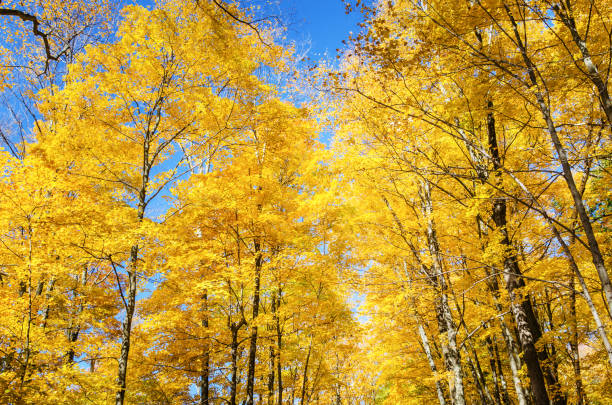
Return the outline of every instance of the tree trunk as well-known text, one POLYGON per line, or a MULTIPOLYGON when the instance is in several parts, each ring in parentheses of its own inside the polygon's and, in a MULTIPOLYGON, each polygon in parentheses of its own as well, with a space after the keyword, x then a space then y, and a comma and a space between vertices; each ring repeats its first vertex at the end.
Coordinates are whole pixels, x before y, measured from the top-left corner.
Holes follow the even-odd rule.
POLYGON ((436 379, 436 390, 438 398, 440 405, 446 405, 446 401, 442 386, 438 378, 438 374, 436 365, 434 359, 432 355, 431 350, 427 336, 423 327, 417 319, 418 325, 418 329, 421 340, 423 347, 425 353, 431 370, 433 374, 436 379))
POLYGON ((570 340, 569 344, 570 350, 570 360, 571 358, 573 368, 576 392, 576 405, 582 405, 588 402, 584 389, 581 376, 581 368, 578 347, 578 333, 576 309, 576 296, 574 274, 572 273, 570 285, 570 340))
POLYGON ((499 356, 499 352, 496 341, 489 336, 486 336, 485 341, 489 357, 489 366, 490 368, 494 386, 494 400, 497 405, 506 404, 510 403, 501 363, 499 356))
MULTIPOLYGON (((78 321, 76 325, 73 325, 71 321, 67 331, 67 335, 69 344, 69 349, 67 353, 67 363, 71 365, 74 361, 75 352, 73 345, 77 340, 80 332, 81 325, 78 321)), ((76 276, 76 280, 77 284, 80 283, 85 288, 87 281, 87 266, 85 266, 83 270, 82 277, 80 281, 78 275, 76 276)), ((77 320, 84 308, 83 300, 81 301, 74 316, 77 320)), ((46 322, 48 315, 49 308, 48 305, 45 311, 44 321, 46 322)), ((73 291, 73 296, 76 300, 76 287, 73 291)), ((53 285, 51 283, 50 290, 51 290, 53 285)))
POLYGON ((472 376, 476 390, 480 398, 480 403, 486 405, 491 405, 492 403, 490 399, 485 392, 484 389, 481 378, 480 378, 472 360, 468 355, 466 359, 472 376))
POLYGON ((496 405, 502 405, 502 400, 499 377, 497 372, 496 359, 494 353, 493 346, 493 342, 490 336, 486 336, 485 341, 489 357, 489 365, 493 382, 494 392, 493 398, 496 405))
POLYGON ((277 405, 283 405, 283 395, 282 372, 282 364, 281 360, 282 346, 282 333, 280 323, 280 317, 278 313, 279 307, 280 309, 282 290, 279 288, 275 315, 274 318, 276 326, 277 348, 276 364, 277 370, 278 391, 277 398, 277 405))
MULTIPOLYGON (((125 397, 127 371, 130 345, 132 322, 135 309, 137 286, 137 271, 139 251, 139 244, 134 244, 131 248, 128 269, 128 277, 127 300, 122 289, 119 279, 117 281, 126 311, 125 318, 122 324, 122 335, 121 350, 118 365, 118 375, 116 383, 119 388, 116 394, 115 401, 116 405, 123 405, 125 397)), ((138 200, 137 219, 138 223, 142 223, 145 214, 145 210, 147 203, 147 193, 149 177, 152 163, 149 160, 150 137, 151 135, 148 131, 145 136, 143 146, 142 177, 142 181, 138 196, 138 200)), ((116 265, 111 263, 113 267, 116 265)))
POLYGON ((125 304, 126 313, 125 318, 122 324, 122 338, 121 349, 118 367, 118 371, 117 384, 119 388, 115 399, 116 405, 123 405, 125 397, 128 360, 130 345, 132 322, 135 308, 137 276, 136 275, 136 265, 138 258, 138 244, 131 247, 130 263, 128 273, 128 283, 127 300, 125 304))
MULTIPOLYGON (((554 343, 553 339, 549 345, 550 351, 550 359, 547 365, 554 379, 558 382, 558 373, 559 361, 557 355, 557 350, 554 343)), ((552 311, 551 304, 551 299, 549 298, 548 289, 546 288, 544 289, 546 302, 545 305, 545 312, 548 318, 549 330, 554 331, 555 327, 552 311)), ((567 402, 566 395, 558 391, 553 394, 559 396, 563 396, 567 402)), ((555 388, 560 389, 559 384, 555 388)))
MULTIPOLYGON (((468 364, 472 373, 477 390, 481 398, 481 402, 485 404, 493 404, 493 398, 492 398, 485 380, 477 353, 474 347, 472 339, 470 335, 470 331, 468 328, 464 318, 460 318, 459 321, 460 325, 465 329, 466 337, 462 346, 466 352, 468 364), (472 356, 470 359, 470 353, 471 352, 472 356), (469 350, 468 352, 467 346, 469 346, 469 350)), ((451 285, 450 287, 456 307, 459 308, 459 303, 456 295, 451 285)), ((469 270, 465 269, 468 273, 469 270)))
MULTIPOLYGON (((274 405, 274 380, 275 376, 276 356, 273 339, 269 347, 270 354, 270 358, 268 378, 267 389, 268 389, 267 396, 267 405, 274 405)), ((275 319, 276 316, 276 295, 274 292, 271 297, 271 311, 275 319)), ((274 329, 274 325, 268 325, 268 330, 273 337, 272 333, 274 329)))
POLYGON ((70 347, 67 353, 67 363, 70 364, 74 363, 75 352, 74 349, 73 344, 77 341, 80 330, 80 325, 75 325, 77 326, 71 327, 68 331, 68 340, 70 347))
POLYGON ((255 276, 252 315, 252 320, 250 342, 248 361, 247 384, 247 400, 246 405, 254 405, 253 393, 254 387, 255 365, 257 345, 257 341, 258 329, 256 325, 259 310, 260 296, 260 281, 262 262, 262 258, 260 242, 256 237, 254 242, 255 260, 255 276))
MULTIPOLYGON (((521 367, 516 345, 502 315, 500 318, 500 326, 503 338, 506 345, 513 382, 519 405, 527 405, 527 396, 524 388, 519 376, 519 371, 521 367)), ((501 314, 505 312, 498 300, 499 294, 499 285, 496 273, 498 270, 492 268, 493 272, 487 271, 487 280, 486 285, 492 293, 494 298, 497 311, 501 314)), ((483 184, 488 181, 489 174, 484 165, 480 161, 474 149, 467 138, 462 134, 464 140, 476 167, 478 177, 483 184)), ((495 141, 493 145, 497 146, 495 131, 495 125, 492 114, 488 119, 487 126, 489 133, 488 135, 489 149, 492 147, 491 142, 495 141)), ((482 218, 478 214, 476 219, 479 236, 480 239, 486 232, 486 227, 482 218)), ((499 368, 501 375, 501 364, 499 368)))
POLYGON ((446 328, 442 333, 442 337, 446 335, 447 345, 447 359, 449 370, 452 374, 453 378, 452 383, 450 387, 454 405, 464 405, 465 401, 462 370, 460 354, 456 342, 457 329, 453 320, 451 310, 448 301, 446 277, 443 272, 443 267, 440 249, 436 234, 435 223, 433 219, 433 209, 431 197, 430 185, 428 181, 423 181, 421 185, 421 195, 423 214, 426 220, 427 224, 426 232, 429 251, 432 258, 432 269, 437 281, 439 288, 439 295, 436 307, 440 326, 446 328))
MULTIPOLYGON (((481 386, 482 394, 484 398, 483 402, 489 404, 493 404, 494 401, 491 395, 487 385, 477 353, 472 343, 471 338, 468 338, 468 342, 472 355, 471 359, 468 352, 468 359, 471 364, 470 365, 473 369, 475 375, 477 386, 481 386)), ((468 333, 467 328, 466 329, 466 333, 468 333)))
POLYGON ((612 367, 612 346, 608 338, 606 330, 604 325, 595 306, 583 276, 575 261, 573 256, 564 240, 559 233, 556 227, 548 217, 547 219, 552 231, 560 245, 573 272, 577 277, 582 289, 582 294, 590 310, 597 327, 598 332, 608 356, 609 363, 612 367))
MULTIPOLYGON (((546 387, 545 377, 539 361, 545 362, 549 359, 545 350, 537 351, 535 346, 541 335, 540 326, 536 319, 531 302, 528 296, 520 297, 520 291, 525 285, 518 264, 518 260, 508 236, 506 210, 507 212, 506 202, 503 197, 496 197, 494 201, 492 218, 502 237, 501 244, 506 247, 503 260, 504 280, 511 300, 510 304, 517 328, 523 354, 523 359, 526 365, 536 405, 549 405, 549 399, 546 387)), ((499 187, 501 187, 501 171, 502 166, 496 136, 495 121, 491 111, 487 116, 487 126, 489 151, 499 187)), ((549 372, 546 379, 551 387, 556 387, 558 383, 549 372)), ((565 401, 555 402, 555 404, 564 405, 565 401)), ((490 101, 488 107, 493 108, 490 101)))
POLYGON ((202 320, 202 326, 204 330, 204 341, 202 357, 202 364, 200 380, 200 405, 209 405, 209 379, 210 369, 209 371, 210 363, 210 343, 208 333, 209 322, 208 319, 208 307, 207 292, 204 292, 202 299, 203 303, 202 308, 203 315, 202 320))
MULTIPOLYGON (((500 358, 498 346, 495 341, 493 347, 496 361, 497 369, 497 374, 499 377, 501 389, 502 399, 502 404, 511 404, 511 403, 508 391, 507 384, 503 371, 501 360, 500 358)), ((522 392, 522 385, 521 388, 521 394, 522 392)), ((521 402, 519 399, 519 405, 521 402)))
MULTIPOLYGON (((44 311, 42 323, 42 328, 45 329, 50 315, 50 306, 47 302, 47 304, 44 311)), ((55 278, 52 278, 49 282, 48 288, 47 290, 46 299, 49 300, 52 292, 54 291, 55 278)))
MULTIPOLYGON (((503 317, 500 321, 500 326, 506 347, 515 391, 519 405, 528 405, 528 394, 523 386, 519 373, 521 368, 521 364, 516 343, 503 317)), ((499 304, 498 310, 503 310, 499 304)))
MULTIPOLYGON (((431 271, 422 261, 420 255, 415 247, 406 237, 405 229, 400 219, 385 196, 381 194, 381 197, 391 214, 398 228, 400 235, 413 254, 420 266, 423 273, 427 274, 431 285, 435 290, 439 290, 438 274, 431 271)), ((443 312, 441 296, 436 297, 435 306, 438 328, 440 336, 446 336, 448 328, 443 312)), ((415 314, 424 349, 428 358, 430 367, 435 377, 437 374, 437 369, 431 353, 431 349, 426 334, 421 334, 422 325, 419 321, 419 316, 415 310, 415 314)), ((442 342, 442 355, 445 367, 447 371, 451 371, 452 367, 447 345, 442 342)), ((439 401, 441 404, 446 403, 444 392, 439 380, 436 380, 436 387, 439 401)), ((448 384, 451 398, 454 398, 454 385, 449 375, 448 384)), ((427 210, 425 201, 423 207, 424 216, 427 210)), ((408 278, 410 278, 406 269, 404 270, 408 278)), ((406 263, 404 262, 404 268, 406 268, 406 263)))
MULTIPOLYGON (((576 405, 582 405, 588 403, 581 376, 581 369, 579 352, 578 347, 579 343, 578 338, 578 326, 576 310, 576 289, 575 282, 576 272, 571 268, 570 289, 570 325, 569 356, 571 360, 574 373, 574 378, 576 389, 576 405)), ((586 187, 587 179, 586 175, 581 184, 581 194, 583 194, 586 187)), ((569 243, 571 246, 575 241, 575 237, 571 236, 569 243)), ((607 337, 603 340, 607 342, 607 337)), ((570 268, 572 267, 570 263, 570 268)))
POLYGON ((238 346, 238 332, 241 324, 232 323, 230 328, 231 330, 231 376, 230 395, 230 399, 229 401, 230 405, 236 405, 237 387, 237 368, 238 346))
POLYGON ((305 395, 307 386, 308 376, 308 369, 312 346, 312 337, 311 337, 309 346, 304 366, 304 371, 302 384, 301 397, 300 405, 304 405, 305 403, 305 395))

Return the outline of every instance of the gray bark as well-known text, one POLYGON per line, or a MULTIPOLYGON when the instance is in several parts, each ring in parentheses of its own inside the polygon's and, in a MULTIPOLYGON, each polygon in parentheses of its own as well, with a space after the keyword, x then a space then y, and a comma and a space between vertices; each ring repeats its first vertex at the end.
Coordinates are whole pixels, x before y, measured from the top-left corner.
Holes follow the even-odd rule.
POLYGON ((422 181, 420 190, 423 213, 427 223, 426 228, 427 239, 429 251, 432 258, 432 269, 437 281, 440 290, 439 295, 439 300, 437 304, 439 317, 445 330, 442 336, 446 336, 447 356, 448 366, 453 375, 451 387, 451 391, 454 405, 465 405, 465 400, 463 378, 460 355, 457 344, 457 329, 452 317, 452 314, 448 300, 446 279, 444 274, 441 254, 436 232, 435 223, 433 219, 433 209, 431 197, 430 185, 428 181, 422 181))
MULTIPOLYGON (((500 326, 508 354, 508 358, 512 376, 513 383, 519 404, 520 405, 528 405, 527 396, 520 378, 519 373, 521 366, 520 357, 519 357, 516 344, 512 335, 503 318, 500 321, 500 326)), ((499 309, 501 311, 501 305, 499 309)))
POLYGON ((431 351, 428 338, 422 325, 418 322, 418 329, 421 340, 423 347, 425 353, 431 370, 433 374, 436 379, 436 390, 438 398, 440 405, 446 405, 446 400, 440 382, 437 378, 438 374, 436 365, 433 357, 431 351))

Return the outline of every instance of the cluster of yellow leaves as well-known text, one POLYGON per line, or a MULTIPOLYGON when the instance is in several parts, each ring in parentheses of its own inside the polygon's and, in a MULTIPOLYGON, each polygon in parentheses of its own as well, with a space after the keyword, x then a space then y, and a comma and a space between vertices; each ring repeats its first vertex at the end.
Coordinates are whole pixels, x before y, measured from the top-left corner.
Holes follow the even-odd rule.
POLYGON ((2 300, 13 309, 2 334, 1 398, 11 403, 38 403, 45 398, 52 403, 123 403, 191 403, 204 400, 194 387, 206 381, 209 396, 231 402, 246 395, 247 368, 253 375, 255 393, 286 401, 298 398, 323 403, 356 395, 349 387, 352 370, 360 370, 352 360, 359 330, 351 312, 348 287, 341 282, 346 266, 344 235, 337 230, 343 214, 336 183, 322 162, 329 156, 317 139, 318 123, 308 110, 282 100, 266 71, 281 76, 287 68, 291 52, 273 44, 274 34, 260 25, 259 30, 237 20, 250 18, 237 7, 224 3, 166 1, 151 9, 138 6, 124 7, 115 40, 87 46, 75 56, 60 84, 45 86, 37 95, 38 109, 44 118, 36 122, 36 138, 21 161, 4 156, 6 190, 2 200, 2 300), (255 367, 249 363, 249 343, 257 345, 255 367), (271 392, 266 380, 274 375, 276 383, 271 392))
MULTIPOLYGON (((515 291, 533 303, 542 337, 535 346, 549 356, 542 369, 551 368, 560 381, 556 387, 547 382, 550 397, 560 392, 554 403, 609 400, 610 350, 602 341, 601 330, 592 318, 598 312, 609 334, 610 319, 605 299, 598 294, 602 286, 577 215, 575 204, 549 133, 538 94, 545 94, 548 107, 586 206, 591 208, 590 219, 609 270, 610 259, 609 216, 609 185, 610 123, 597 99, 602 96, 592 82, 569 28, 564 25, 554 3, 536 1, 504 2, 496 0, 472 2, 400 0, 373 5, 364 29, 344 56, 340 71, 329 74, 329 82, 337 91, 337 116, 339 124, 334 147, 337 170, 344 174, 346 199, 354 208, 353 225, 359 229, 351 248, 355 261, 361 259, 363 312, 373 337, 363 350, 377 365, 380 404, 431 402, 503 403, 530 400, 531 388, 526 365, 520 357, 517 370, 511 370, 512 349, 504 340, 504 323, 514 326, 512 305, 517 299, 507 287, 507 259, 515 256, 526 286, 515 291), (592 295, 586 298, 551 227, 558 228, 592 295), (459 347, 461 374, 454 372, 444 351, 454 341, 459 347), (448 298, 456 338, 449 335, 439 312, 448 298), (500 163, 493 163, 490 124, 496 129, 500 163), (503 201, 506 223, 502 229, 493 221, 499 201, 503 201), (457 395, 456 378, 463 378, 465 394, 457 395), (513 385, 513 378, 528 394, 522 399, 513 385), (434 272, 436 257, 441 257, 443 274, 434 272), (526 44, 531 64, 526 63, 520 47, 526 44), (432 194, 423 199, 423 184, 430 186, 432 194), (437 247, 431 244, 430 228, 435 229, 437 247), (536 83, 530 83, 530 65, 536 72, 536 83), (500 375, 504 378, 505 397, 501 394, 500 375), (433 209, 428 213, 423 200, 428 200, 433 209), (418 333, 422 327, 428 342, 418 333)), ((609 2, 566 2, 600 72, 609 69, 608 45, 609 2)))

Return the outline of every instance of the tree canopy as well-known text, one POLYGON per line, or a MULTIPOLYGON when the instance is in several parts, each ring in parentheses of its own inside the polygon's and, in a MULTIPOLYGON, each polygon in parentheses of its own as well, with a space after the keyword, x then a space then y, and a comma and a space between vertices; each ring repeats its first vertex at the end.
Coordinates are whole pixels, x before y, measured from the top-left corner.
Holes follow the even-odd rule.
POLYGON ((151 7, 108 1, 0 1, 0 91, 2 96, 0 166, 0 402, 8 404, 293 404, 362 405, 395 404, 605 404, 612 401, 612 225, 612 104, 608 85, 612 60, 612 3, 604 0, 468 0, 398 0, 346 3, 347 12, 362 13, 361 32, 349 34, 335 61, 306 67, 278 18, 267 16, 269 3, 207 0, 161 0, 151 7))

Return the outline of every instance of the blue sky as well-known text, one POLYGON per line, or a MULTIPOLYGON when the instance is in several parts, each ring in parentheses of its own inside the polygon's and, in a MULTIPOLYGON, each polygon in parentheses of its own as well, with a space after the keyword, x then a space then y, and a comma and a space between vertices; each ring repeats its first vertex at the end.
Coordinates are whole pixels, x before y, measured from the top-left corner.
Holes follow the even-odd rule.
MULTIPOLYGON (((352 12, 348 16, 345 12, 345 7, 342 0, 243 0, 239 3, 246 5, 261 5, 263 9, 270 10, 270 14, 280 17, 282 22, 287 28, 287 35, 288 39, 297 43, 298 50, 304 49, 310 44, 309 58, 314 61, 323 58, 326 52, 329 59, 335 59, 336 49, 342 47, 342 40, 347 39, 350 32, 358 32, 358 23, 361 17, 359 12, 352 12)), ((133 0, 137 3, 150 8, 156 0, 133 0)))
POLYGON ((335 58, 337 48, 342 48, 342 40, 348 38, 349 32, 358 32, 359 12, 353 12, 347 15, 342 0, 279 0, 281 12, 288 27, 287 35, 289 39, 294 40, 299 44, 310 40, 311 48, 308 56, 313 60, 319 60, 327 51, 328 57, 335 58))

